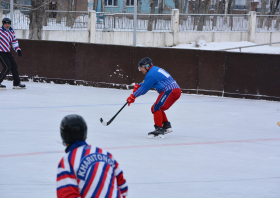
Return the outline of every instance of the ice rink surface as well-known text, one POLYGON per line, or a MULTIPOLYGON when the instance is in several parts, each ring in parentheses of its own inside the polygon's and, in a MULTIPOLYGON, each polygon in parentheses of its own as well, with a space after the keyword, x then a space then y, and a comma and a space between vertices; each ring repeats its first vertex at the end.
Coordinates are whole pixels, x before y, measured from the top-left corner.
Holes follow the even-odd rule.
POLYGON ((32 197, 49 198, 56 197, 56 176, 57 166, 64 153, 64 147, 61 143, 59 128, 62 118, 69 114, 78 114, 83 116, 88 125, 88 143, 110 151, 119 162, 129 186, 129 198, 136 198, 280 198, 280 127, 276 124, 280 119, 280 102, 240 99, 182 94, 181 98, 166 113, 173 127, 173 132, 167 135, 162 139, 151 139, 147 137, 147 133, 153 130, 153 118, 150 109, 158 94, 152 91, 136 99, 136 103, 126 107, 109 126, 104 126, 98 121, 101 117, 107 122, 122 107, 132 90, 105 89, 89 87, 27 82, 27 90, 12 90, 12 81, 4 81, 3 84, 7 85, 7 90, 0 90, 1 101, 0 112, 0 197, 7 198, 28 198, 32 197))

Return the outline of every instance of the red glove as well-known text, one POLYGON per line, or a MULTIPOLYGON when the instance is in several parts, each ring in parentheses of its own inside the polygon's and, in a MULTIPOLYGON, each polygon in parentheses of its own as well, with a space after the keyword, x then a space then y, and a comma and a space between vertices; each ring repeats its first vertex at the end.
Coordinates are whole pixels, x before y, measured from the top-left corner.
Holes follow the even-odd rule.
POLYGON ((140 86, 139 84, 135 84, 133 91, 134 94, 140 86))
POLYGON ((129 107, 131 103, 134 103, 136 97, 132 94, 127 98, 128 105, 129 107))

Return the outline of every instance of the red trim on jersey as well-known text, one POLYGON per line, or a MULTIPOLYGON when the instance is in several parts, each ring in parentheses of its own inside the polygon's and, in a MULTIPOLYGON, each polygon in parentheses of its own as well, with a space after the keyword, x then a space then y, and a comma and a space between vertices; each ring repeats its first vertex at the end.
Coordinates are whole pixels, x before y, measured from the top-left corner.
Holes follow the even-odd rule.
POLYGON ((76 179, 75 175, 65 174, 57 178, 57 181, 59 181, 63 179, 68 178, 76 179))
POLYGON ((2 42, 0 43, 3 49, 6 50, 6 51, 3 52, 10 52, 8 51, 7 50, 9 50, 9 48, 2 42))
POLYGON ((109 158, 113 159, 111 158, 113 157, 112 154, 109 153, 109 158))
POLYGON ((71 162, 70 163, 73 169, 74 169, 75 158, 77 150, 77 148, 73 150, 71 158, 71 162))
POLYGON ((123 194, 127 192, 128 192, 128 188, 124 191, 121 190, 122 195, 123 194))
POLYGON ((89 155, 91 148, 91 146, 89 146, 86 151, 85 156, 89 155))
POLYGON ((126 181, 123 176, 123 172, 121 172, 117 177, 117 182, 118 186, 119 186, 123 185, 126 181))
POLYGON ((119 165, 117 161, 115 165, 115 171, 117 169, 119 165))
POLYGON ((57 197, 60 198, 69 198, 76 197, 74 198, 81 197, 81 195, 80 195, 78 187, 70 186, 66 186, 68 187, 61 188, 58 190, 57 191, 57 197))
POLYGON ((64 163, 64 158, 62 158, 59 164, 61 168, 65 168, 64 163))
POLYGON ((2 36, 3 40, 5 40, 7 44, 11 44, 12 40, 11 41, 10 43, 10 41, 11 37, 10 39, 9 35, 6 35, 5 33, 1 34, 4 36, 2 36))
POLYGON ((111 165, 107 164, 104 174, 104 176, 103 176, 101 184, 99 189, 96 195, 96 197, 99 197, 101 193, 105 183, 106 178, 107 180, 107 175, 110 168, 110 166, 111 165))
POLYGON ((119 193, 119 197, 117 198, 122 198, 122 195, 120 189, 118 188, 119 193))
POLYGON ((148 72, 154 65, 151 65, 147 71, 148 72))
POLYGON ((112 184, 110 189, 109 198, 112 198, 113 192, 115 181, 115 177, 113 174, 113 179, 112 184))
POLYGON ((86 196, 89 190, 96 175, 98 167, 99 167, 99 162, 95 164, 94 170, 89 182, 90 183, 88 183, 83 195, 83 198, 86 196))

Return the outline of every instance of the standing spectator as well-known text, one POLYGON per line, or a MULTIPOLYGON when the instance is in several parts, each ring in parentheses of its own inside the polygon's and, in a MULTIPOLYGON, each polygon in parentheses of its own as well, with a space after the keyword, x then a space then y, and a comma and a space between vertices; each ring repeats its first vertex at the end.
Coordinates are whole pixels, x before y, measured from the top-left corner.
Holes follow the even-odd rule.
POLYGON ((22 56, 21 50, 19 47, 18 41, 15 35, 15 33, 11 27, 11 20, 8 18, 4 18, 2 21, 2 27, 0 30, 0 61, 2 64, 3 68, 0 74, 0 88, 6 88, 6 86, 1 84, 4 79, 9 72, 11 71, 13 76, 13 84, 14 88, 25 88, 25 85, 20 83, 20 79, 19 76, 17 63, 15 61, 10 51, 11 46, 12 44, 13 49, 17 52, 19 56, 22 56))
POLYGON ((82 117, 78 115, 69 115, 64 117, 61 123, 60 132, 63 143, 66 147, 66 155, 61 160, 58 166, 57 181, 57 197, 60 198, 90 198, 88 197, 101 198, 109 197, 112 198, 125 198, 127 194, 128 188, 121 169, 118 162, 113 157, 110 153, 100 148, 89 145, 85 142, 87 135, 87 127, 86 123, 82 117))

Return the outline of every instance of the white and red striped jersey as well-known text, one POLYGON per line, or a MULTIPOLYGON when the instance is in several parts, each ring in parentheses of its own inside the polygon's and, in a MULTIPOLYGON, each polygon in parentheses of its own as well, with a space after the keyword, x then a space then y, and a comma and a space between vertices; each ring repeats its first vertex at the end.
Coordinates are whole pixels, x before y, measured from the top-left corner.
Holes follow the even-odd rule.
POLYGON ((118 198, 125 197, 128 191, 128 187, 124 178, 122 170, 120 168, 118 163, 109 152, 96 147, 92 147, 91 145, 87 145, 85 141, 83 145, 73 149, 66 154, 61 160, 58 166, 57 181, 57 198, 118 198))
POLYGON ((8 30, 6 30, 2 25, 2 28, 0 30, 0 51, 3 52, 10 52, 10 48, 11 44, 12 46, 15 51, 20 50, 17 38, 16 38, 14 30, 11 28, 8 30))

